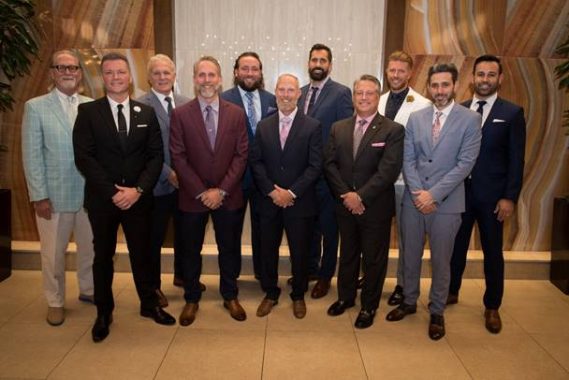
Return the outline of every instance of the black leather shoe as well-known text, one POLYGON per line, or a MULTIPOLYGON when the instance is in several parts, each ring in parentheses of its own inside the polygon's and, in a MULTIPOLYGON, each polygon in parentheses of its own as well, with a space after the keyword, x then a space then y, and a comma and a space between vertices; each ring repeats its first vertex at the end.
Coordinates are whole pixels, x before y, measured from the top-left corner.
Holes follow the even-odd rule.
POLYGON ((356 320, 354 325, 356 328, 363 329, 370 327, 373 324, 375 315, 375 310, 366 310, 362 309, 359 313, 356 320))
POLYGON ((403 302, 404 298, 403 293, 403 289, 401 286, 397 285, 396 286, 393 292, 390 296, 387 302, 389 306, 394 306, 399 305, 403 302))
POLYGON ((416 305, 407 305, 403 303, 396 308, 389 312, 386 316, 386 320, 389 321, 399 321, 403 319, 407 315, 416 313, 416 305))
POLYGON ((159 305, 151 309, 141 309, 140 315, 147 318, 151 318, 157 323, 163 325, 172 325, 176 323, 176 319, 171 315, 162 309, 159 305))
POLYGON ((327 314, 331 316, 336 316, 340 315, 344 313, 346 309, 353 307, 355 305, 354 301, 345 301, 339 300, 334 303, 328 308, 327 314))
POLYGON ((108 336, 109 332, 109 327, 113 320, 112 313, 108 315, 103 315, 97 316, 96 320, 92 328, 92 340, 95 342, 100 342, 104 340, 108 336))
POLYGON ((445 332, 444 317, 441 315, 435 314, 431 314, 428 334, 431 340, 438 340, 445 336, 445 332))

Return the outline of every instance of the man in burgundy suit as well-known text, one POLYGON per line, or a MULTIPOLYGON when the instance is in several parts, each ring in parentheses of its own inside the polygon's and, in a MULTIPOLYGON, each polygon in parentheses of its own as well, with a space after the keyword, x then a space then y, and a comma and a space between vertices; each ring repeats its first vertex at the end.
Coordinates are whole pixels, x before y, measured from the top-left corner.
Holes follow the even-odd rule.
POLYGON ((186 303, 179 320, 182 326, 190 325, 195 319, 202 292, 199 283, 202 264, 201 253, 208 217, 212 217, 219 257, 220 281, 220 292, 224 300, 224 307, 228 309, 232 318, 243 322, 246 318, 245 311, 238 302, 237 278, 240 272, 241 259, 239 246, 241 217, 240 210, 244 204, 241 186, 241 182, 247 162, 248 146, 245 113, 241 108, 218 97, 222 82, 220 65, 215 58, 206 56, 199 59, 194 65, 194 90, 196 98, 173 111, 171 119, 170 148, 173 165, 178 173, 179 189, 179 207, 182 213, 181 231, 183 238, 183 257, 184 295, 186 303))

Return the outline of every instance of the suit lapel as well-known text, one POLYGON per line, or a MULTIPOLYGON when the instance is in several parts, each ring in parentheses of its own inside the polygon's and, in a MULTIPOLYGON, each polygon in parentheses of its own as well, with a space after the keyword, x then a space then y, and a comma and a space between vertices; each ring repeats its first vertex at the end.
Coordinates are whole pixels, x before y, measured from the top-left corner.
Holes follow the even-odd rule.
MULTIPOLYGON (((202 140, 202 143, 207 146, 210 151, 213 152, 207 134, 205 126, 204 116, 203 116, 198 98, 196 97, 191 105, 190 110, 190 120, 195 120, 196 123, 195 128, 197 133, 202 140)), ((218 129, 216 137, 216 145, 219 138, 219 128, 221 124, 222 117, 221 106, 220 102, 220 112, 218 122, 218 129)))
POLYGON ((324 102, 330 91, 331 83, 331 79, 329 79, 324 85, 313 106, 311 110, 310 115, 314 115, 322 103, 324 102))
POLYGON ((432 131, 433 113, 434 111, 432 105, 423 115, 422 125, 426 125, 424 129, 419 132, 424 134, 422 139, 419 141, 426 141, 426 151, 431 152, 433 151, 432 131))
MULTIPOLYGON (((436 144, 433 146, 433 150, 436 149, 436 148, 449 132, 448 132, 454 123, 457 116, 457 113, 455 108, 457 105, 455 102, 455 104, 452 108, 443 126, 436 144)), ((432 136, 431 139, 432 141, 432 136)))
POLYGON ((58 95, 54 89, 51 93, 49 99, 50 102, 49 109, 53 111, 55 115, 60 122, 60 124, 65 133, 68 134, 71 132, 73 126, 70 125, 70 121, 62 105, 58 95))
POLYGON ((99 112, 103 121, 104 126, 112 138, 113 144, 115 144, 117 148, 122 150, 119 139, 117 127, 114 121, 110 104, 106 96, 98 101, 99 112))
POLYGON ((502 102, 500 98, 497 98, 494 103, 486 119, 482 129, 482 133, 484 133, 484 128, 486 128, 490 126, 490 125, 494 123, 492 122, 496 117, 499 112, 500 107, 502 102))
POLYGON ((165 125, 169 125, 169 119, 168 115, 166 111, 162 105, 158 97, 153 93, 149 93, 148 96, 148 100, 150 104, 154 109, 157 117, 162 123, 161 124, 165 125))
MULTIPOLYGON (((288 151, 290 146, 292 145, 292 142, 298 134, 301 127, 303 115, 301 113, 299 109, 292 123, 285 143, 285 147, 284 148, 283 153, 288 151)), ((280 125, 277 125, 277 134, 279 142, 279 146, 280 144, 280 130, 279 132, 280 125)))

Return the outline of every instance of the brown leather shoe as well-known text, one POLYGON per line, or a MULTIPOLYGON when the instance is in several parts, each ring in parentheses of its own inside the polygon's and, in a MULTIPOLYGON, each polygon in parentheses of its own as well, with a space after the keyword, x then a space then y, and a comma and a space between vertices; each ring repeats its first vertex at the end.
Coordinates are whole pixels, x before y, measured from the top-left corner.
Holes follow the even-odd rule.
POLYGON ((162 308, 164 308, 168 306, 168 301, 166 297, 162 291, 160 290, 162 289, 156 289, 155 292, 157 296, 159 305, 162 308))
POLYGON ((245 311, 237 299, 232 299, 234 300, 226 300, 223 304, 226 309, 228 309, 230 314, 232 318, 238 321, 245 321, 246 319, 246 313, 245 311))
POLYGON ((301 319, 305 317, 307 310, 306 305, 304 300, 294 300, 293 303, 293 313, 296 318, 301 319))
POLYGON ((277 305, 278 301, 267 298, 264 298, 258 307, 257 311, 256 313, 257 317, 263 317, 269 314, 274 306, 277 305))
POLYGON ((458 302, 458 294, 455 294, 449 293, 447 297, 446 305, 450 305, 457 304, 458 302))
POLYGON ((439 340, 445 336, 445 328, 444 317, 441 315, 431 314, 430 319, 430 323, 428 333, 430 339, 435 340, 439 340))
POLYGON ((191 303, 186 303, 184 307, 182 312, 179 317, 179 322, 181 326, 187 326, 193 323, 195 319, 196 315, 197 312, 199 308, 199 304, 197 303, 189 302, 191 303))
POLYGON ((323 297, 327 295, 330 288, 330 280, 320 278, 317 282, 314 287, 311 293, 311 297, 314 299, 318 299, 323 297))
POLYGON ((488 331, 494 334, 498 334, 501 330, 502 328, 502 324, 500 316, 498 310, 494 309, 486 309, 485 312, 485 326, 488 331))

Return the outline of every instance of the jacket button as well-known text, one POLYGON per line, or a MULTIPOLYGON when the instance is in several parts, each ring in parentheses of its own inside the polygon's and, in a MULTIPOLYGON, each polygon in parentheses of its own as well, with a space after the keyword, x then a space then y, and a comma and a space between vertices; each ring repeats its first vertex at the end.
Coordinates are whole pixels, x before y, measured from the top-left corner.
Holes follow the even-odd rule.
POLYGON ((427 161, 430 163, 432 163, 432 160, 430 159, 427 161))
POLYGON ((425 177, 425 181, 426 179, 428 182, 429 178, 430 177, 425 177))

